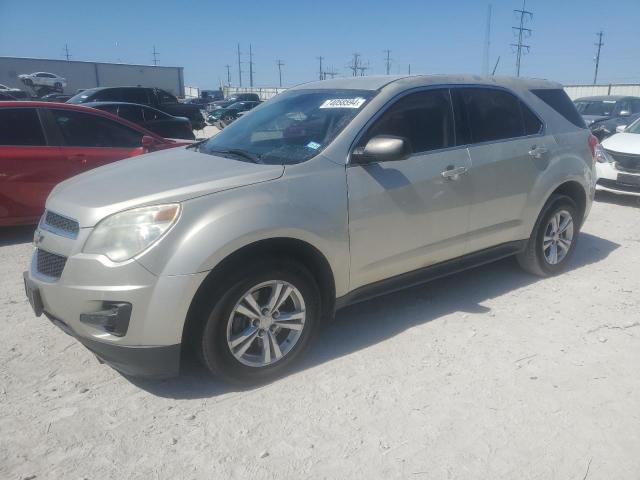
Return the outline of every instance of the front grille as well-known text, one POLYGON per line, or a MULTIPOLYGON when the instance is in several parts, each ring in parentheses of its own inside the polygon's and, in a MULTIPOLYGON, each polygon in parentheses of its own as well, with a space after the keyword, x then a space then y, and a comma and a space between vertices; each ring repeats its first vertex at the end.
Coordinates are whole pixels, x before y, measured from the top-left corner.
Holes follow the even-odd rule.
POLYGON ((56 233, 73 238, 77 237, 79 230, 79 225, 77 221, 71 219, 50 211, 46 211, 43 226, 56 233))
POLYGON ((66 263, 67 257, 54 254, 41 249, 37 249, 36 255, 37 271, 42 274, 54 278, 60 278, 61 275, 66 263))
POLYGON ((640 186, 633 185, 621 183, 615 180, 600 178, 602 179, 598 179, 597 184, 601 185, 605 187, 621 191, 632 193, 640 193, 640 186))
POLYGON ((619 152, 608 151, 608 152, 614 160, 618 169, 621 170, 633 172, 640 172, 640 155, 628 154, 619 153, 619 152))

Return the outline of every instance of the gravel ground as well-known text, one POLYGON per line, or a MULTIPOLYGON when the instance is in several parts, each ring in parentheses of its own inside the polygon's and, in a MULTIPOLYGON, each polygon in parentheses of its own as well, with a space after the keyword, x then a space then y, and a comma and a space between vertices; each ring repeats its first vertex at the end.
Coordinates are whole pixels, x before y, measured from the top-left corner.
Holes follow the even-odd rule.
POLYGON ((241 479, 343 479, 401 478, 422 479, 640 479, 640 204, 633 200, 602 194, 591 212, 568 273, 543 281, 522 273, 511 259, 345 309, 325 331, 300 369, 262 388, 238 391, 217 382, 195 364, 187 364, 181 377, 166 381, 133 381, 98 363, 92 354, 43 318, 35 318, 25 300, 21 276, 31 251, 29 229, 9 229, 0 233, 0 478, 5 479, 241 479))

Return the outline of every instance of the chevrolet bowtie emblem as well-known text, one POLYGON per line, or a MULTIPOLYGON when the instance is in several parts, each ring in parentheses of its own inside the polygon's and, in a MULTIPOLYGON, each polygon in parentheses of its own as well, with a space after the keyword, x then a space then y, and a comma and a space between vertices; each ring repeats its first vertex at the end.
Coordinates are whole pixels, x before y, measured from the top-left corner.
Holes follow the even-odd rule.
POLYGON ((36 230, 34 234, 34 245, 38 246, 44 239, 44 235, 40 230, 36 230))

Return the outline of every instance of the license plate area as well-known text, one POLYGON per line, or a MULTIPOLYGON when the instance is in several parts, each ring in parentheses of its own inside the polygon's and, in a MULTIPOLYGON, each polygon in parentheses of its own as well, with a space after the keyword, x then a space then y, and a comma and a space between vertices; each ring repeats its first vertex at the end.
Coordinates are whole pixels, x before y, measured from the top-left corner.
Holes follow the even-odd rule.
POLYGON ((41 296, 39 290, 35 284, 29 279, 28 272, 24 272, 23 277, 24 281, 25 293, 32 308, 37 318, 43 314, 43 305, 41 296))

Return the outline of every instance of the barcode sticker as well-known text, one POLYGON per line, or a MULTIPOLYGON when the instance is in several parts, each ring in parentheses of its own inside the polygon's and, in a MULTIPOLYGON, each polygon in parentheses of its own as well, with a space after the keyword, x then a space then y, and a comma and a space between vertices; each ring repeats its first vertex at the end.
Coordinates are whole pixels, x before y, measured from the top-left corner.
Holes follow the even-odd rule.
POLYGON ((357 109, 361 107, 365 103, 366 99, 359 97, 354 98, 341 98, 331 99, 327 100, 321 104, 319 108, 348 108, 357 109))

